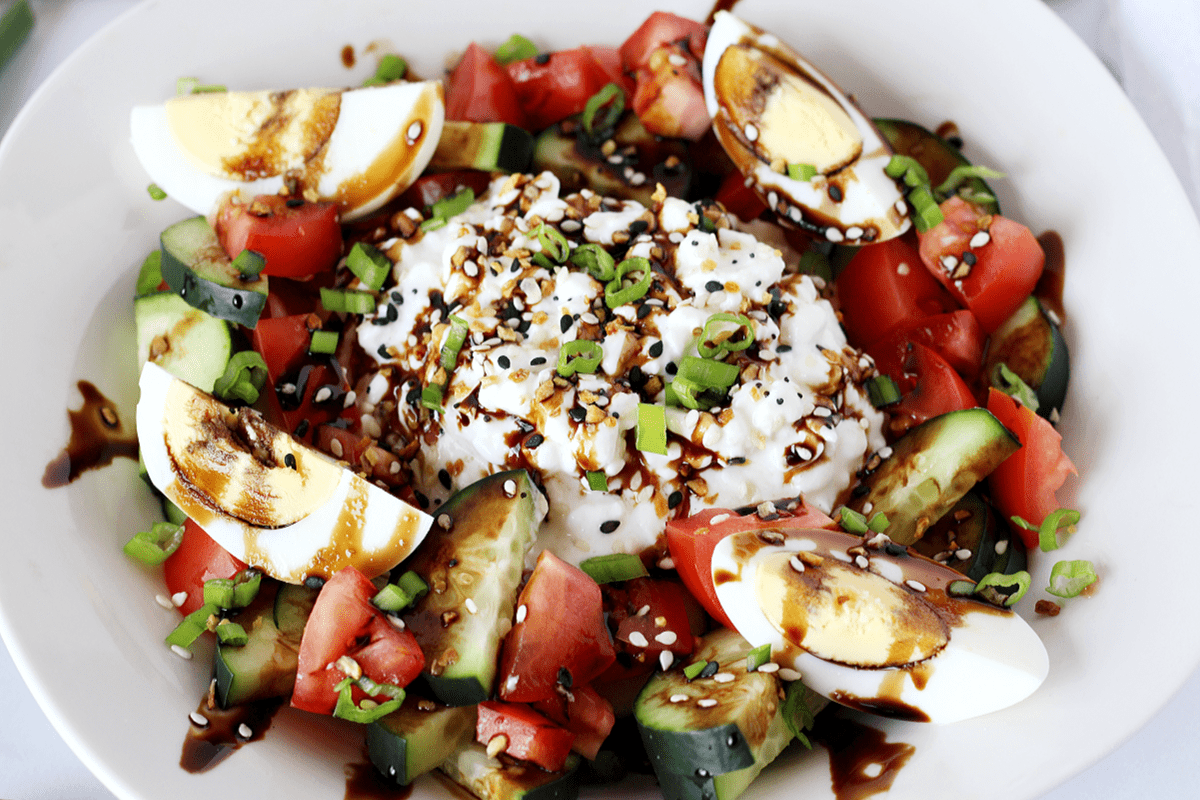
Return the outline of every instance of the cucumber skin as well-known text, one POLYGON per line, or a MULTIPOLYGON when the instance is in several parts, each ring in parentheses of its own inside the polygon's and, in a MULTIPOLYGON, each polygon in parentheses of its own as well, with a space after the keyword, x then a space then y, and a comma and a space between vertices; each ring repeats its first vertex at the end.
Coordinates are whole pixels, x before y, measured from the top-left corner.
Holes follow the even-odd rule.
POLYGON ((212 315, 254 329, 266 303, 268 288, 266 276, 247 282, 239 279, 211 228, 202 217, 194 217, 171 226, 162 232, 160 239, 162 253, 161 266, 162 275, 171 291, 176 293, 192 306, 212 315), (214 264, 216 269, 204 270, 203 265, 214 264), (213 278, 203 275, 205 271, 214 272, 213 278), (218 272, 223 283, 215 279, 218 272), (201 226, 207 229, 207 236, 201 226))
POLYGON ((1047 314, 1035 297, 1029 296, 1018 308, 992 335, 988 356, 984 365, 984 375, 991 376, 1001 361, 1037 392, 1038 415, 1049 418, 1063 406, 1069 382, 1070 360, 1068 348, 1059 328, 1047 314))
POLYGON ((138 298, 133 302, 139 364, 143 364, 150 359, 150 350, 154 341, 163 336, 168 344, 167 352, 154 362, 176 377, 210 394, 216 381, 224 373, 233 349, 231 334, 227 323, 195 308, 184 299, 172 293, 159 293, 138 298))
POLYGON ((472 740, 476 722, 476 714, 473 706, 445 707, 428 712, 419 711, 410 696, 400 709, 367 727, 366 744, 369 758, 379 772, 401 785, 406 785, 420 775, 436 768, 461 747, 472 740))
POLYGON ((582 759, 572 752, 562 773, 551 773, 534 766, 506 766, 496 759, 488 757, 482 744, 471 740, 452 754, 439 767, 449 778, 483 800, 576 800, 579 794, 579 766, 582 759))

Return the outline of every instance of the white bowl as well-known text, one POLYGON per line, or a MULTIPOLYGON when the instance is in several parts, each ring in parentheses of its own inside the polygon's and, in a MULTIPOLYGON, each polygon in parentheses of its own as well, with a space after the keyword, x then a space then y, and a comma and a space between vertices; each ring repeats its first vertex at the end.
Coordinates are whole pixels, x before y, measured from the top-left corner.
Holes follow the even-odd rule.
MULTIPOLYGON (((373 68, 368 46, 378 41, 410 57, 417 72, 433 76, 473 38, 493 47, 518 30, 548 49, 585 42, 619 44, 645 16, 644 4, 612 1, 594 9, 547 2, 512 4, 467 0, 449 4, 369 0, 353 3, 146 3, 101 32, 58 70, 18 117, 0 148, 0 273, 10 286, 3 326, 11 385, 1 401, 10 424, 0 466, 4 484, 5 565, 0 587, 0 632, 43 709, 88 766, 122 798, 203 798, 241 785, 265 798, 342 797, 345 764, 362 762, 361 742, 306 714, 283 713, 267 736, 201 776, 178 767, 182 739, 209 673, 205 651, 184 662, 161 644, 177 619, 155 603, 158 577, 125 559, 120 545, 157 512, 131 461, 124 458, 61 489, 43 489, 42 470, 68 439, 66 409, 79 407, 76 381, 91 380, 131 423, 136 392, 131 304, 136 268, 163 228, 187 213, 171 201, 153 203, 127 139, 129 107, 167 98, 184 75, 241 89, 358 83, 373 68), (344 69, 339 55, 346 44, 360 54, 356 68, 344 69)), ((1052 13, 1036 0, 931 1, 912 12, 886 0, 809 3, 743 0, 738 15, 784 37, 834 78, 874 116, 902 116, 930 126, 952 118, 966 137, 968 157, 1010 174, 996 185, 1005 212, 1038 231, 1057 229, 1067 245, 1066 330, 1074 372, 1060 430, 1081 474, 1059 497, 1084 512, 1078 534, 1063 550, 1035 559, 1034 587, 1045 586, 1050 565, 1059 558, 1091 558, 1102 576, 1095 596, 1068 601, 1061 616, 1031 620, 1051 652, 1051 676, 1035 696, 1012 709, 949 727, 879 722, 890 739, 912 743, 916 754, 898 774, 889 797, 965 796, 1014 800, 1036 796, 1101 757, 1155 713, 1200 662, 1200 617, 1190 612, 1193 589, 1183 568, 1196 507, 1190 445, 1199 440, 1189 342, 1199 284, 1200 227, 1158 147, 1109 74, 1052 13)), ((829 797, 829 770, 824 754, 791 751, 750 789, 749 798, 829 797)), ((700 18, 709 10, 703 3, 668 3, 669 8, 700 18)), ((438 783, 422 782, 417 797, 445 796, 438 783)))

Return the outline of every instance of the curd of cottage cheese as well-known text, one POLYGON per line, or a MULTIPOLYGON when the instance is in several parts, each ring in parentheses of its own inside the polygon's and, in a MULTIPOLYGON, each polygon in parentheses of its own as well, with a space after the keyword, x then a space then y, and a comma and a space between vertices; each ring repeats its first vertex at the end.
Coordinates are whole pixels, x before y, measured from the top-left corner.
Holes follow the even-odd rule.
POLYGON ((654 544, 670 518, 711 506, 735 507, 798 496, 828 513, 846 492, 867 455, 883 446, 882 415, 871 406, 860 386, 872 363, 847 344, 833 309, 810 277, 788 268, 780 251, 731 226, 728 218, 704 221, 694 205, 658 194, 653 208, 583 192, 562 197, 554 174, 496 178, 483 198, 441 228, 385 244, 395 266, 381 306, 357 327, 358 342, 380 364, 358 401, 361 412, 380 427, 393 450, 409 446, 418 496, 434 507, 455 491, 494 471, 529 468, 548 493, 549 513, 538 542, 572 563, 607 552, 637 552, 654 544), (663 456, 636 448, 639 404, 665 404, 666 388, 684 358, 698 356, 697 343, 713 313, 743 314, 753 327, 753 345, 726 357, 741 373, 725 397, 707 410, 667 405, 668 451, 663 456), (619 261, 644 257, 655 267, 655 281, 645 296, 610 310, 604 302, 606 286, 577 265, 552 263, 553 249, 542 246, 551 228, 573 249, 589 242, 605 246, 619 261), (580 337, 597 342, 602 355, 596 371, 563 377, 556 371, 562 346, 580 337), (451 372, 439 366, 451 315, 467 322, 469 333, 451 372), (432 383, 446 385, 441 413, 422 407, 421 390, 432 383), (588 474, 603 473, 607 491, 589 490, 588 474))

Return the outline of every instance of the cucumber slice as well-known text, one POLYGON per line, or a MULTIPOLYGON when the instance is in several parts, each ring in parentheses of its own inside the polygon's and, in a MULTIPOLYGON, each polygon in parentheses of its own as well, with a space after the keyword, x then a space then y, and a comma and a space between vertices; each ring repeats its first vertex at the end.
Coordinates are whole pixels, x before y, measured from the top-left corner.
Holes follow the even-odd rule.
MULTIPOLYGON (((873 119, 874 123, 897 154, 911 156, 928 172, 931 184, 935 188, 944 181, 955 167, 971 165, 958 149, 941 137, 914 123, 898 119, 873 119)), ((988 195, 995 199, 995 194, 981 178, 969 178, 960 187, 960 192, 964 191, 973 196, 988 195)), ((989 213, 1000 214, 999 204, 994 200, 978 203, 989 213)))
POLYGON ((454 706, 475 704, 492 697, 497 671, 497 659, 504 634, 511 628, 526 553, 546 510, 539 491, 524 470, 493 474, 453 495, 436 513, 438 523, 401 569, 415 571, 431 589, 403 617, 426 655, 425 679, 439 701, 454 706))
POLYGON ((215 382, 224 372, 232 352, 232 340, 228 323, 195 308, 178 295, 171 293, 159 293, 138 298, 133 302, 139 367, 150 360, 176 377, 210 394, 215 382))
POLYGON ((867 492, 852 503, 851 507, 869 516, 883 512, 889 523, 885 532, 895 542, 906 545, 914 543, 980 480, 1020 447, 1019 440, 986 409, 973 408, 946 413, 928 420, 905 434, 893 447, 893 453, 861 481, 867 492))
POLYGON ((366 744, 370 760, 381 773, 401 785, 407 785, 418 776, 434 769, 473 739, 476 722, 475 706, 450 707, 437 705, 409 693, 400 708, 367 727, 366 744))
MULTIPOLYGON (((732 680, 705 677, 689 680, 680 668, 656 674, 642 691, 635 706, 635 717, 648 755, 668 800, 679 798, 712 798, 718 789, 714 777, 725 776, 720 782, 721 797, 728 800, 743 790, 763 768, 781 752, 793 737, 782 715, 781 683, 774 673, 746 671, 746 658, 752 648, 739 634, 726 628, 708 633, 699 643, 692 661, 716 662, 718 674, 734 676, 732 680)), ((819 706, 824 700, 813 700, 819 706)))
POLYGON ((983 372, 990 377, 993 386, 1001 387, 998 376, 999 365, 1003 363, 1036 391, 1039 415, 1050 418, 1053 412, 1061 410, 1069 380, 1069 352, 1058 326, 1051 320, 1035 297, 1031 296, 991 335, 983 372))
POLYGON ((268 277, 260 275, 245 281, 222 248, 215 233, 204 217, 197 216, 172 225, 161 233, 162 256, 161 263, 162 275, 172 292, 179 294, 191 305, 216 317, 254 328, 265 305, 268 289, 268 277))
POLYGON ((570 754, 563 772, 551 773, 534 766, 523 764, 503 763, 497 759, 488 756, 483 745, 471 740, 457 750, 440 765, 440 769, 452 780, 482 800, 575 800, 579 792, 578 769, 581 759, 575 754, 570 754))
POLYGON ((972 580, 977 582, 988 573, 996 570, 998 544, 1001 551, 1007 551, 1011 546, 1011 530, 979 492, 972 490, 965 495, 912 545, 915 550, 926 557, 940 561, 946 565, 963 573, 972 580))
POLYGON ((533 155, 534 140, 531 134, 523 128, 501 122, 489 123, 478 123, 446 120, 430 166, 439 170, 472 169, 485 171, 522 172, 528 169, 533 155))

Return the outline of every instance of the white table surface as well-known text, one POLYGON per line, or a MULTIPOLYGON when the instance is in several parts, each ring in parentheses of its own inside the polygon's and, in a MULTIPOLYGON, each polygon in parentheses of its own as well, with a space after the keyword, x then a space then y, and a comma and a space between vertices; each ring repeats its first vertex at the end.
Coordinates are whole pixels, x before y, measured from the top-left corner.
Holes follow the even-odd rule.
MULTIPOLYGON (((1049 4, 1119 76, 1178 171, 1195 204, 1200 196, 1200 164, 1195 152, 1200 141, 1194 129, 1200 106, 1184 98, 1182 115, 1164 103, 1162 90, 1154 85, 1155 68, 1163 69, 1161 53, 1157 64, 1138 60, 1138 53, 1129 54, 1129 41, 1137 36, 1114 34, 1114 27, 1131 18, 1141 27, 1149 17, 1157 17, 1163 25, 1191 27, 1190 46, 1200 53, 1200 3, 1155 0, 1055 0, 1049 4), (1168 12, 1164 5, 1185 9, 1182 16, 1168 12), (1190 136, 1180 117, 1193 125, 1190 136), (1128 6, 1138 6, 1141 10, 1130 15, 1128 6)), ((1196 785, 1200 775, 1200 672, 1192 677, 1162 712, 1124 744, 1095 765, 1045 796, 1045 800, 1130 800, 1146 798, 1191 798, 1200 794, 1196 785)), ((0 800, 107 800, 113 796, 73 754, 38 707, 5 648, 0 648, 0 800)), ((33 34, 0 75, 0 135, 5 131, 26 100, 61 62, 98 29, 137 3, 133 0, 76 0, 72 2, 32 2, 36 20, 33 34)), ((1173 75, 1196 75, 1198 60, 1194 52, 1178 57, 1167 54, 1167 70, 1173 75)), ((1114 719, 1121 714, 1118 690, 1096 702, 1112 704, 1114 719)))

